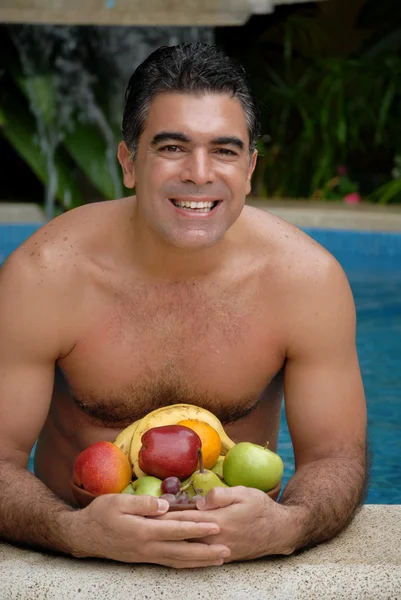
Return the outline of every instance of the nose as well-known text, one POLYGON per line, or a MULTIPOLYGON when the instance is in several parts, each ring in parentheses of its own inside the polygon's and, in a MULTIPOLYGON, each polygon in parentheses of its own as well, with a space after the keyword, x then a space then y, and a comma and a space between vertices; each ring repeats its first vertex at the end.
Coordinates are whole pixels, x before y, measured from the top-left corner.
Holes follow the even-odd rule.
POLYGON ((211 158, 207 150, 199 148, 189 153, 184 162, 181 174, 181 180, 184 182, 191 182, 199 186, 208 183, 212 183, 214 180, 213 166, 211 158))

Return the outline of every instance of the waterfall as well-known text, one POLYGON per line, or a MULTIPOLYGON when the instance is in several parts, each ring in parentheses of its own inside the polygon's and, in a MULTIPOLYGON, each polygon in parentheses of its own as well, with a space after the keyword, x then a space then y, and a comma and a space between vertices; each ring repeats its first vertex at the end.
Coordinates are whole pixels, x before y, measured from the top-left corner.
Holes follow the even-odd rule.
MULTIPOLYGON (((9 26, 11 38, 18 51, 23 75, 21 84, 29 100, 30 108, 36 120, 36 142, 39 150, 45 158, 47 174, 44 199, 46 218, 51 220, 55 213, 55 201, 58 183, 55 165, 55 155, 66 134, 71 131, 76 121, 96 126, 105 143, 104 167, 110 174, 116 199, 123 195, 119 166, 116 160, 116 153, 123 110, 125 88, 134 69, 154 50, 162 45, 173 45, 186 41, 196 41, 213 42, 213 29, 193 27, 88 27, 41 25, 9 26)), ((70 194, 67 188, 63 199, 64 205, 68 208, 70 194)))

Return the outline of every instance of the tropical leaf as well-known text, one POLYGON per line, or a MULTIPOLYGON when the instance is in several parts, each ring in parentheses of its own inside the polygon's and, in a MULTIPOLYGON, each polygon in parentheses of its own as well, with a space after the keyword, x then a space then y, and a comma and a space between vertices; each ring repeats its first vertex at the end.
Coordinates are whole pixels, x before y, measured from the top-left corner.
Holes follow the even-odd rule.
POLYGON ((23 76, 20 71, 14 70, 15 74, 15 81, 23 92, 27 99, 33 107, 37 117, 41 119, 46 128, 50 129, 56 126, 57 108, 57 95, 52 73, 47 73, 33 74, 29 76, 23 76))
POLYGON ((80 123, 76 121, 70 131, 64 136, 64 146, 68 152, 102 196, 107 199, 114 199, 122 195, 122 180, 120 170, 116 158, 116 150, 117 144, 108 147, 104 136, 95 125, 80 123))
POLYGON ((365 56, 367 58, 381 57, 390 54, 396 54, 400 52, 401 46, 401 25, 389 32, 385 35, 381 32, 375 32, 363 46, 361 52, 361 56, 365 56))
POLYGON ((376 190, 371 194, 371 198, 373 201, 377 201, 381 204, 387 204, 391 202, 396 200, 401 201, 401 177, 392 181, 388 182, 376 190))
MULTIPOLYGON (((12 145, 44 185, 49 184, 49 175, 46 156, 37 142, 37 133, 35 120, 26 108, 14 97, 11 99, 3 96, 3 102, 0 108, 0 121, 2 125, 1 133, 12 145)), ((84 200, 71 168, 70 161, 59 149, 54 156, 54 165, 57 175, 57 187, 56 198, 63 207, 67 209, 83 204, 84 200)))
POLYGON ((112 199, 122 195, 122 180, 116 158, 113 143, 117 146, 112 129, 100 108, 94 115, 98 124, 82 123, 70 115, 71 122, 67 125, 58 122, 57 113, 60 109, 57 103, 57 92, 53 76, 49 73, 34 74, 27 76, 23 74, 19 66, 15 64, 12 70, 14 80, 34 109, 35 115, 41 121, 47 135, 57 135, 69 154, 103 198, 112 199), (66 131, 60 130, 63 125, 66 131))

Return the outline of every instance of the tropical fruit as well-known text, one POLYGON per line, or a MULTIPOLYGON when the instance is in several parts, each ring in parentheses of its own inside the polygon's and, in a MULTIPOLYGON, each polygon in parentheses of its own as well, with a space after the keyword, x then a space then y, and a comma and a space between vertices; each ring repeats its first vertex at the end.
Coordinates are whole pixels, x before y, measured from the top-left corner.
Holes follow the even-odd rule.
POLYGON ((147 414, 139 423, 132 436, 129 456, 134 474, 139 477, 147 474, 139 467, 139 455, 142 445, 142 437, 145 432, 152 428, 170 425, 175 425, 184 420, 191 419, 203 421, 207 423, 217 431, 221 441, 221 454, 225 455, 235 444, 227 435, 219 419, 208 410, 193 405, 185 404, 177 404, 169 406, 163 407, 147 414))
POLYGON ((190 499, 196 496, 206 496, 210 490, 216 487, 229 487, 226 483, 219 478, 217 474, 210 470, 204 468, 202 457, 203 457, 203 452, 199 450, 199 470, 191 474, 186 483, 181 488, 187 492, 190 499))
POLYGON ((223 473, 224 481, 230 486, 237 486, 242 485, 248 487, 255 488, 265 492, 269 491, 276 487, 282 478, 283 472, 283 462, 280 456, 267 448, 250 442, 240 442, 233 447, 227 454, 224 460, 223 467, 223 473))
POLYGON ((113 443, 105 441, 99 441, 89 446, 78 455, 75 461, 73 469, 73 477, 75 484, 84 490, 96 495, 122 492, 130 482, 132 478, 132 473, 130 463, 124 452, 113 443))
POLYGON ((177 424, 191 429, 197 433, 201 440, 202 444, 201 448, 202 452, 203 465, 205 469, 211 469, 216 463, 220 455, 222 445, 220 436, 216 430, 210 424, 198 419, 185 419, 177 424))
POLYGON ((141 418, 127 427, 119 434, 114 442, 114 444, 118 447, 129 457, 129 453, 132 439, 132 437, 137 427, 141 420, 141 418))
POLYGON ((201 441, 197 433, 190 429, 179 425, 167 425, 159 427, 151 428, 144 433, 142 437, 142 445, 139 454, 139 465, 140 469, 150 475, 163 479, 170 477, 176 477, 181 480, 189 476, 196 468, 198 460, 198 451, 201 447, 201 441))

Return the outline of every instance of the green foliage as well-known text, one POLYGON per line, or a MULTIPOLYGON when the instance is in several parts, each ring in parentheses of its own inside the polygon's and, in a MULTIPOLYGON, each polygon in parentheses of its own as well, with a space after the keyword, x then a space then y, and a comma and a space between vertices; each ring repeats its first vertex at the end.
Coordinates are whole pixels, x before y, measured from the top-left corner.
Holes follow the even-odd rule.
POLYGON ((351 180, 348 176, 346 172, 344 172, 335 177, 329 181, 325 183, 325 184, 319 194, 320 197, 330 200, 341 200, 348 195, 352 194, 359 191, 359 186, 351 180))
POLYGON ((392 171, 393 180, 388 182, 381 186, 376 190, 372 194, 371 199, 377 201, 382 204, 386 204, 390 202, 401 202, 401 155, 396 155, 394 163, 394 168, 392 171))
MULTIPOLYGON (((42 61, 33 59, 28 70, 24 64, 24 60, 20 57, 10 34, 2 48, 4 57, 8 59, 2 78, 2 85, 0 97, 0 115, 1 133, 21 156, 46 188, 56 179, 57 185, 55 195, 57 203, 56 213, 81 205, 89 199, 113 199, 122 193, 122 178, 116 157, 118 138, 113 130, 112 119, 104 111, 104 102, 95 97, 91 115, 94 119, 85 121, 74 111, 70 112, 64 104, 64 97, 60 94, 56 81, 56 70, 50 62, 45 68, 42 61)), ((95 89, 100 94, 101 87, 95 89)))
POLYGON ((344 191, 340 187, 330 188, 339 165, 347 165, 349 187, 360 190, 364 197, 376 202, 399 201, 398 184, 391 180, 391 170, 395 154, 400 151, 401 127, 401 21, 397 7, 400 0, 367 0, 356 21, 360 28, 339 18, 337 22, 326 15, 323 3, 318 6, 286 9, 281 19, 277 14, 269 20, 267 28, 258 36, 252 36, 239 48, 234 50, 248 71, 262 108, 262 166, 257 167, 255 193, 269 196, 335 198, 344 191), (356 49, 342 55, 343 31, 349 27, 349 46, 356 49))
MULTIPOLYGON (((3 98, 3 102, 0 108, 0 123, 2 127, 2 134, 11 144, 30 167, 43 184, 47 185, 49 178, 45 153, 42 152, 36 139, 37 133, 35 120, 23 104, 18 102, 14 95, 13 100, 3 98)), ((56 196, 61 207, 65 210, 78 206, 85 202, 74 175, 74 168, 69 158, 60 148, 56 153, 54 159, 54 166, 57 176, 57 187, 56 196)))
POLYGON ((65 148, 99 193, 104 199, 115 199, 118 192, 113 178, 113 174, 106 165, 107 147, 104 137, 99 134, 99 130, 93 124, 85 124, 77 122, 72 130, 65 135, 64 140, 64 144, 65 148))
MULTIPOLYGON (((282 8, 266 19, 257 34, 236 30, 229 53, 237 55, 245 66, 262 108, 262 137, 258 144, 259 158, 253 182, 253 192, 257 195, 337 199, 358 189, 367 200, 383 203, 401 201, 401 175, 392 168, 401 154, 401 15, 398 6, 400 0, 366 0, 353 24, 327 18, 325 10, 326 3, 282 8), (343 31, 348 27, 351 49, 342 54, 343 31), (347 175, 336 178, 339 165, 347 166, 347 175), (238 34, 243 36, 243 43, 238 45, 238 34)), ((50 184, 50 169, 54 168, 57 178, 56 195, 59 209, 64 210, 94 198, 113 199, 121 193, 122 179, 115 152, 119 137, 115 121, 116 112, 111 101, 112 88, 109 84, 113 61, 104 56, 96 59, 79 28, 76 60, 94 76, 93 93, 96 109, 92 120, 85 120, 75 111, 68 115, 68 127, 59 116, 66 110, 57 89, 57 69, 50 53, 47 60, 39 60, 36 68, 28 73, 16 49, 15 39, 10 35, 6 45, 0 34, 0 52, 8 61, 1 81, 0 104, 0 132, 23 158, 44 185, 50 184), (48 161, 54 148, 54 161, 48 161)))

